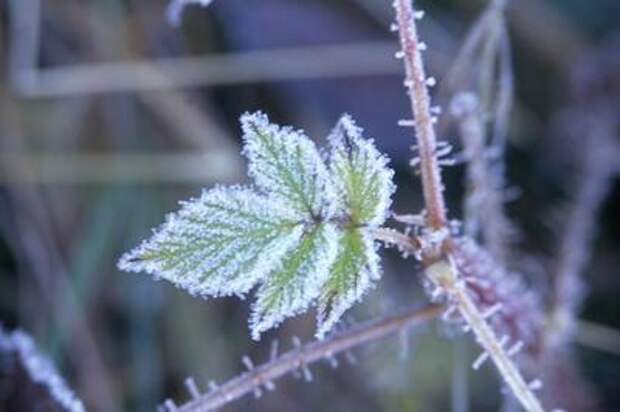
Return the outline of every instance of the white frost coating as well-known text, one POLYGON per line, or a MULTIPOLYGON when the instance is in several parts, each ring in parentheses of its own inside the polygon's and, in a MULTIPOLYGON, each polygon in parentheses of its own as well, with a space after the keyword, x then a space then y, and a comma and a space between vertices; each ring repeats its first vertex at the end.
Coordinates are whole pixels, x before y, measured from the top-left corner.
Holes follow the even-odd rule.
POLYGON ((254 180, 256 185, 270 197, 276 199, 284 206, 296 211, 300 219, 311 220, 316 217, 327 217, 330 201, 334 196, 330 183, 327 169, 314 143, 301 131, 295 130, 288 126, 284 127, 269 123, 268 117, 260 111, 252 114, 245 113, 241 118, 244 143, 243 152, 249 160, 249 174, 254 180))
POLYGON ((5 333, 0 325, 0 352, 13 352, 17 354, 21 363, 33 382, 46 386, 52 398, 61 406, 66 410, 72 412, 82 412, 85 410, 82 403, 68 386, 64 380, 60 375, 49 358, 38 351, 31 337, 27 334, 19 330, 9 333, 5 333))
POLYGON ((174 26, 178 26, 181 22, 181 18, 184 8, 188 5, 194 4, 203 6, 205 7, 210 5, 214 0, 171 0, 168 5, 166 13, 167 19, 170 24, 174 26))
POLYGON ((392 182, 393 171, 387 167, 389 160, 378 152, 371 140, 367 140, 362 137, 362 129, 358 127, 350 116, 345 114, 340 119, 328 138, 331 147, 330 168, 332 182, 338 196, 334 198, 333 212, 335 217, 343 222, 345 233, 339 246, 338 255, 330 270, 330 275, 323 286, 318 305, 318 328, 316 336, 321 339, 351 306, 362 298, 380 277, 380 271, 377 247, 372 238, 370 231, 380 226, 387 219, 392 195, 395 189, 392 182))
POLYGON ((388 166, 389 159, 377 150, 372 139, 364 139, 362 135, 363 129, 357 126, 349 115, 345 114, 340 119, 328 138, 332 151, 330 169, 335 189, 339 195, 336 199, 340 213, 357 218, 359 223, 372 227, 378 227, 387 219, 391 201, 391 197, 396 189, 392 181, 394 173, 388 166))
POLYGON ((325 335, 339 320, 346 310, 362 299, 365 294, 375 286, 375 282, 381 278, 381 268, 377 251, 378 245, 366 229, 355 230, 360 236, 363 249, 362 253, 356 255, 349 264, 340 266, 338 276, 335 272, 338 263, 350 258, 354 251, 350 250, 350 245, 341 245, 335 262, 331 269, 330 276, 323 290, 318 307, 318 328, 315 336, 319 339, 323 339, 325 335), (335 285, 329 282, 332 280, 335 285))
POLYGON ((235 187, 229 188, 217 187, 203 193, 200 198, 184 202, 180 211, 168 215, 166 221, 151 237, 136 248, 122 257, 118 265, 121 270, 139 272, 143 271, 165 279, 192 293, 204 296, 243 295, 266 276, 269 272, 299 240, 303 232, 303 226, 298 223, 294 214, 247 188, 235 187))
POLYGON ((241 116, 244 142, 243 154, 249 159, 249 173, 258 188, 218 187, 204 192, 200 198, 182 202, 181 210, 168 215, 164 224, 139 246, 121 258, 119 268, 126 271, 146 272, 169 281, 195 295, 207 296, 244 295, 259 283, 250 321, 252 337, 258 340, 261 333, 279 324, 286 318, 302 313, 318 301, 319 321, 317 336, 322 337, 355 302, 359 301, 381 276, 377 248, 371 233, 387 219, 393 191, 393 171, 387 167, 389 160, 376 150, 373 141, 362 138, 362 131, 347 114, 342 117, 329 137, 331 150, 329 169, 313 142, 300 131, 270 123, 266 115, 258 112, 241 116))
POLYGON ((286 318, 294 316, 306 311, 319 294, 322 286, 329 275, 329 270, 335 259, 341 234, 333 223, 323 223, 307 231, 299 244, 297 249, 288 254, 279 267, 272 271, 257 292, 257 299, 254 304, 250 324, 253 339, 258 340, 261 333, 278 325, 286 318))

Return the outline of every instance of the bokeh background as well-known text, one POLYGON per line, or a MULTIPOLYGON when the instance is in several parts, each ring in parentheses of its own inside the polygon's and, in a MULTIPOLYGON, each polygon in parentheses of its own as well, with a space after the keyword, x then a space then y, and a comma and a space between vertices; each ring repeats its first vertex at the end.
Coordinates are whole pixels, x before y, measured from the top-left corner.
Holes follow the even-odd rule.
MULTIPOLYGON (((409 130, 397 127, 397 120, 408 116, 408 103, 402 88, 402 64, 393 58, 398 44, 389 29, 392 18, 391 2, 375 0, 217 0, 210 8, 187 7, 177 28, 166 19, 166 0, 2 0, 0 8, 0 320, 7 329, 18 327, 30 332, 92 411, 152 410, 166 398, 187 399, 182 380, 191 375, 203 389, 211 379, 221 382, 244 370, 239 359, 247 353, 258 363, 267 357, 270 339, 278 338, 285 349, 294 335, 309 341, 314 333, 313 313, 291 320, 256 343, 250 340, 246 321, 250 302, 232 298, 203 301, 145 275, 120 273, 114 266, 120 254, 146 236, 180 200, 198 195, 202 187, 247 182, 238 122, 241 112, 262 109, 276 122, 301 127, 320 144, 341 113, 349 112, 392 160, 399 188, 394 210, 413 213, 421 208, 420 187, 408 166, 412 137, 409 130)), ((620 102, 620 3, 616 0, 514 0, 505 12, 512 48, 515 95, 508 138, 506 172, 513 199, 506 206, 519 232, 512 245, 533 286, 544 293, 565 221, 560 212, 570 203, 579 156, 591 141, 571 122, 604 111, 612 136, 617 139, 620 102)), ((479 350, 465 337, 453 337, 433 323, 408 334, 355 350, 334 370, 325 364, 313 367, 314 380, 309 384, 290 376, 278 382, 278 390, 255 400, 250 396, 225 408, 231 411, 461 411, 467 405, 450 401, 466 376, 469 410, 498 410, 502 402, 498 380, 490 364, 475 373, 469 366, 479 350)), ((586 296, 573 346, 580 372, 594 389, 602 411, 620 409, 620 263, 617 179, 613 179, 599 215, 590 258, 584 272, 586 296)), ((420 34, 428 45, 427 68, 442 86, 468 29, 485 6, 485 1, 441 0, 416 2, 428 15, 420 22, 420 34)), ((426 301, 412 260, 402 261, 394 251, 386 249, 383 280, 353 312, 349 322, 377 316, 402 306, 426 301)), ((460 217, 463 191, 462 166, 446 170, 451 216, 460 217)), ((441 137, 454 140, 455 131, 447 124, 441 137)), ((448 105, 449 92, 434 101, 448 105)), ((0 410, 7 407, 0 391, 0 410)))

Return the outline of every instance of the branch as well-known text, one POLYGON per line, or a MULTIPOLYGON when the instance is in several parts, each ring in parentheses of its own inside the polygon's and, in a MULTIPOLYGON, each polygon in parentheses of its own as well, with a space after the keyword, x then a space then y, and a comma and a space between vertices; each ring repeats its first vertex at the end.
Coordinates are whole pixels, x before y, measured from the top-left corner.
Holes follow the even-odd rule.
POLYGON ((459 270, 452 260, 439 261, 427 267, 426 274, 431 281, 446 294, 448 300, 459 313, 473 332, 478 343, 486 350, 474 363, 474 370, 488 357, 492 359, 504 380, 527 412, 542 412, 543 408, 530 387, 526 382, 510 357, 508 352, 504 347, 508 341, 498 339, 495 333, 487 321, 488 315, 481 312, 470 295, 465 282, 459 279, 459 270))
POLYGON ((21 404, 23 408, 27 406, 35 410, 64 410, 68 412, 84 412, 85 408, 82 402, 75 394, 62 377, 49 357, 40 351, 30 335, 20 330, 16 330, 12 332, 5 331, 0 323, 0 359, 2 360, 3 374, 11 384, 3 386, 3 390, 0 394, 0 405, 12 405, 16 408, 21 404), (35 389, 38 385, 44 390, 40 391, 35 389), (9 361, 5 362, 4 356, 9 357, 9 361), (15 360, 10 359, 14 354, 15 360))
POLYGON ((92 64, 86 63, 40 69, 31 67, 22 69, 15 75, 21 78, 15 85, 18 95, 25 98, 41 98, 103 93, 145 91, 166 91, 194 86, 207 86, 234 85, 277 80, 311 79, 393 74, 398 72, 398 66, 387 58, 393 49, 392 43, 380 41, 331 45, 278 48, 234 53, 211 54, 206 56, 150 59, 138 59, 128 62, 113 62, 92 64))
POLYGON ((387 245, 394 245, 401 251, 409 255, 418 256, 422 252, 421 245, 416 242, 415 238, 391 228, 381 228, 373 230, 373 235, 375 239, 383 242, 387 245))
MULTIPOLYGON (((483 243, 498 263, 506 264, 509 249, 507 241, 512 231, 508 219, 503 212, 503 203, 500 183, 504 172, 493 168, 489 158, 489 147, 486 146, 483 122, 480 115, 480 108, 478 100, 472 93, 459 93, 451 101, 451 112, 458 120, 459 131, 463 147, 464 157, 467 161, 466 172, 466 195, 464 203, 464 233, 473 239, 482 234, 483 243), (495 172, 502 174, 498 176, 495 172)), ((499 152, 502 148, 497 146, 498 153, 494 153, 498 159, 504 154, 499 152)))
POLYGON ((329 358, 354 347, 387 337, 401 331, 435 318, 442 311, 442 306, 436 305, 430 305, 421 309, 413 309, 397 314, 388 315, 382 318, 365 322, 352 327, 348 330, 338 333, 322 341, 316 341, 293 349, 275 358, 232 379, 208 393, 200 394, 196 391, 191 391, 196 395, 194 399, 176 408, 168 408, 183 412, 210 411, 221 407, 263 386, 268 387, 273 385, 273 381, 293 371, 320 360, 329 358))
POLYGON ((440 230, 446 226, 446 212, 443 195, 443 186, 436 151, 437 144, 430 107, 430 100, 426 84, 434 83, 427 80, 420 52, 424 47, 419 42, 414 21, 415 15, 410 0, 396 0, 394 4, 401 46, 401 52, 396 55, 403 58, 406 75, 404 84, 409 95, 420 160, 421 175, 427 215, 427 225, 434 230, 440 230))
POLYGON ((425 267, 425 275, 436 289, 431 294, 436 298, 445 299, 452 305, 450 309, 457 310, 476 336, 477 340, 485 350, 482 358, 490 356, 505 381, 526 410, 530 412, 540 412, 544 409, 503 347, 506 342, 498 339, 486 320, 487 316, 480 311, 470 295, 467 285, 455 263, 452 255, 454 251, 453 239, 447 236, 435 236, 446 232, 446 217, 439 164, 436 151, 436 140, 427 88, 429 83, 426 79, 420 52, 421 48, 417 37, 415 19, 420 13, 414 13, 410 0, 395 0, 396 18, 402 50, 397 57, 403 57, 405 63, 406 79, 405 83, 410 97, 419 152, 422 181, 427 217, 426 223, 431 232, 430 247, 424 250, 423 263, 425 267))
MULTIPOLYGON (((616 150, 609 130, 604 121, 592 122, 586 144, 581 152, 582 157, 581 174, 575 192, 574 200, 565 219, 566 225, 562 235, 555 267, 550 326, 546 332, 546 344, 552 346, 559 345, 568 340, 573 333, 575 318, 582 298, 583 282, 581 276, 590 257, 590 246, 596 227, 596 218, 610 188, 610 182, 615 173, 616 150)), ((575 113, 581 115, 582 111, 576 109, 575 113)))
POLYGON ((491 357, 503 378, 512 390, 514 394, 521 403, 525 410, 532 412, 542 412, 543 408, 531 389, 523 378, 513 362, 509 357, 504 349, 502 344, 486 321, 485 317, 478 309, 463 287, 455 287, 457 307, 460 313, 470 326, 474 332, 479 343, 485 349, 485 353, 491 357))

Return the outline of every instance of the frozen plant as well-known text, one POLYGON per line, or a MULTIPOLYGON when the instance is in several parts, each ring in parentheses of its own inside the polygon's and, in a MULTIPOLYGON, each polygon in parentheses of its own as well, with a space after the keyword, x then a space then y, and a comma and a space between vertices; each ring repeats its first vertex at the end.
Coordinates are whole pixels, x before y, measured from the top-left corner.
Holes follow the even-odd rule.
POLYGON ((15 355, 18 359, 20 364, 33 382, 45 386, 51 397, 60 407, 69 412, 82 412, 85 410, 81 401, 67 385, 63 378, 62 378, 49 358, 38 351, 35 344, 29 335, 19 330, 11 332, 5 332, 0 325, 0 354, 15 355))
MULTIPOLYGON (((348 115, 342 116, 328 138, 329 147, 323 152, 301 131, 272 124, 262 112, 241 116, 244 146, 253 186, 215 187, 184 203, 152 236, 120 259, 119 269, 149 273, 201 297, 236 295, 242 298, 256 287, 256 296, 250 317, 251 336, 256 339, 288 318, 318 308, 317 341, 304 345, 295 337, 292 349, 279 356, 276 349, 267 363, 259 364, 244 356, 245 373, 219 386, 211 383, 209 392, 201 393, 191 379, 188 386, 192 399, 178 410, 213 410, 250 392, 260 397, 263 389, 274 390, 274 380, 293 370, 311 380, 308 364, 324 359, 337 364, 334 356, 362 343, 398 332, 441 313, 443 321, 471 333, 483 350, 472 366, 478 370, 487 359, 493 362, 506 386, 527 412, 544 411, 536 391, 545 389, 536 369, 536 352, 544 338, 544 311, 540 294, 529 289, 520 274, 507 269, 507 238, 511 228, 502 211, 502 151, 512 87, 508 44, 502 14, 505 1, 495 0, 480 21, 495 32, 481 80, 481 91, 475 95, 463 90, 453 100, 452 114, 459 119, 468 167, 468 194, 464 226, 450 218, 443 194, 442 166, 453 164, 455 159, 448 157, 451 147, 435 137, 440 109, 431 106, 430 88, 438 82, 426 74, 421 53, 429 47, 418 39, 416 21, 425 14, 412 8, 410 0, 395 0, 396 21, 391 28, 398 33, 401 47, 394 56, 404 62, 406 92, 410 100, 412 118, 399 120, 398 124, 414 130, 416 155, 410 163, 420 172, 425 208, 417 214, 395 215, 390 211, 391 197, 395 189, 387 160, 348 115), (415 256, 422 268, 422 278, 432 305, 327 335, 345 312, 357 302, 380 280, 379 241, 400 248, 404 257, 415 256), (489 94, 497 76, 502 86, 493 101, 498 101, 492 129, 488 124, 489 94), (383 226, 390 214, 407 229, 403 232, 383 226), (485 136, 494 134, 492 145, 497 151, 490 159, 485 136), (493 60, 494 52, 502 55, 496 75, 493 60)), ((172 400, 165 401, 169 411, 178 409, 172 400)), ((186 4, 191 1, 175 1, 170 6, 186 4)))
POLYGON ((183 203, 181 210, 168 216, 165 223, 147 240, 120 259, 119 268, 130 271, 144 271, 167 280, 195 295, 208 296, 245 295, 259 283, 250 321, 253 339, 258 339, 261 333, 315 305, 319 308, 317 337, 323 337, 346 311, 370 289, 381 274, 375 232, 386 220, 394 188, 387 158, 379 153, 372 141, 362 138, 362 131, 348 115, 343 115, 329 137, 329 155, 325 159, 313 142, 300 131, 270 123, 266 115, 260 112, 241 116, 244 141, 243 151, 249 162, 249 173, 255 183, 254 187, 218 187, 204 191, 200 197, 183 203))

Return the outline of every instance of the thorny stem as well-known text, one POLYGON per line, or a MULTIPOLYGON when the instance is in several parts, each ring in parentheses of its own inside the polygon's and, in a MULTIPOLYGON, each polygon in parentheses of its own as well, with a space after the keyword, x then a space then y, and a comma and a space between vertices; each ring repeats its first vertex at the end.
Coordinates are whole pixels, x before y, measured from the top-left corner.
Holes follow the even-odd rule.
POLYGON ((454 288, 456 306, 460 313, 475 334, 478 341, 489 355, 502 375, 505 381, 510 387, 525 409, 530 412, 543 412, 543 409, 539 401, 523 378, 513 362, 507 355, 504 349, 500 344, 495 334, 464 288, 458 286, 454 288))
POLYGON ((404 252, 411 255, 418 255, 421 251, 421 246, 411 237, 394 229, 386 228, 378 228, 373 231, 373 237, 377 240, 381 241, 389 245, 395 245, 404 252))
MULTIPOLYGON (((430 112, 430 102, 416 28, 414 11, 410 0, 394 0, 393 4, 396 10, 396 17, 406 74, 405 84, 410 98, 419 152, 422 182, 427 215, 427 224, 429 228, 436 231, 445 228, 447 219, 442 190, 440 170, 436 153, 436 138, 430 112)), ((491 357, 500 373, 524 408, 530 412, 543 412, 541 404, 528 386, 513 362, 508 356, 492 330, 458 278, 458 272, 450 256, 450 242, 444 244, 443 256, 431 256, 433 259, 425 259, 426 275, 432 282, 443 289, 450 300, 473 331, 479 342, 491 357)))
POLYGON ((453 303, 458 311, 475 335, 478 342, 494 362, 503 378, 527 412, 544 412, 543 408, 513 362, 507 354, 494 332, 487 322, 485 316, 480 311, 469 294, 462 281, 458 281, 458 269, 450 259, 446 261, 439 261, 429 266, 426 270, 427 276, 437 285, 445 290, 449 301, 453 303))
POLYGON ((410 0, 395 0, 394 4, 406 75, 405 84, 410 100, 417 140, 423 189, 427 215, 427 225, 434 230, 439 230, 445 227, 447 221, 444 200, 442 193, 443 188, 436 151, 437 142, 430 112, 430 100, 427 88, 425 71, 419 50, 420 46, 414 21, 414 11, 410 0))
POLYGON ((332 357, 360 345, 384 338, 435 318, 444 308, 439 305, 430 305, 421 309, 414 309, 358 324, 343 332, 337 333, 322 341, 315 341, 291 350, 253 369, 230 380, 213 391, 198 396, 174 410, 180 412, 210 411, 219 408, 293 371, 318 361, 332 357))

